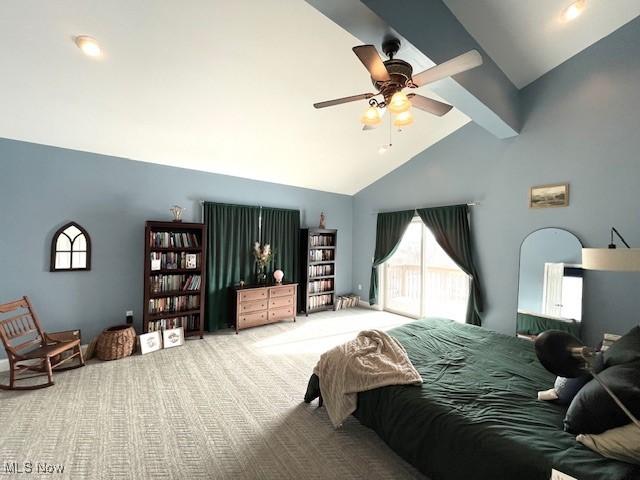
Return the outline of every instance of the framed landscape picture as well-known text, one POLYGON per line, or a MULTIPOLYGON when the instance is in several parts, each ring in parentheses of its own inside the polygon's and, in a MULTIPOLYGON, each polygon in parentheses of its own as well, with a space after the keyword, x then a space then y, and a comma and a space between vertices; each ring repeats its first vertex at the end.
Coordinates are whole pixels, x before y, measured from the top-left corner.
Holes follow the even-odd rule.
POLYGON ((569 205, 569 183, 562 183, 560 184, 544 185, 531 187, 529 193, 529 208, 546 208, 565 207, 569 205))

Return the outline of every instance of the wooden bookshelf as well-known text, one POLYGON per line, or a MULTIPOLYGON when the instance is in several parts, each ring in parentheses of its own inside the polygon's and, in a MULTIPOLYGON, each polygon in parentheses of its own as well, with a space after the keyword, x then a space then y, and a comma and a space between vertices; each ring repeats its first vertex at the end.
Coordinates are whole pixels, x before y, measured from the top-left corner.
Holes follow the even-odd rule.
POLYGON ((336 263, 337 230, 333 229, 307 228, 301 230, 301 280, 300 287, 301 309, 305 314, 334 309, 335 301, 335 285, 336 263))
POLYGON ((143 329, 145 333, 166 328, 183 327, 186 337, 195 336, 203 338, 205 303, 206 253, 206 228, 204 224, 199 223, 147 221, 145 225, 145 243, 143 329), (195 266, 190 265, 195 259, 195 266))

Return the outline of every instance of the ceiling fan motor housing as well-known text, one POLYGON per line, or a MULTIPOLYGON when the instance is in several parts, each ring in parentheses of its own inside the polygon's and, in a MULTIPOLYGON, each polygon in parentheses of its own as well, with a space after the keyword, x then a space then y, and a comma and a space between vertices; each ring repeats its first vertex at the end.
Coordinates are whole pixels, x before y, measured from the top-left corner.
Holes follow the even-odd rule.
POLYGON ((386 68, 390 77, 390 80, 384 81, 377 81, 372 79, 372 83, 376 88, 384 97, 387 104, 393 95, 395 93, 410 85, 413 69, 409 63, 399 59, 391 59, 384 62, 386 68))

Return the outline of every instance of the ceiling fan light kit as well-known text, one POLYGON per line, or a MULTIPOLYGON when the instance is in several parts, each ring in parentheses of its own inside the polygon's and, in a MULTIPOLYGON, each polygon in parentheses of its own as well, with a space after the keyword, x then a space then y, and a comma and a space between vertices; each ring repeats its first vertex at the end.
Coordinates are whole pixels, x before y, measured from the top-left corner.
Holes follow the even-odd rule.
POLYGON ((377 105, 371 105, 365 112, 361 117, 361 123, 367 126, 375 126, 379 125, 382 121, 382 116, 380 111, 377 105))
POLYGON ((393 121, 393 125, 397 127, 404 127, 408 126, 412 124, 414 120, 414 118, 410 110, 408 110, 401 113, 397 114, 393 121))
POLYGON ((394 114, 399 114, 408 111, 412 105, 407 96, 401 91, 396 91, 398 92, 394 93, 388 105, 389 111, 394 114))
POLYGON ((404 127, 414 123, 410 108, 414 107, 437 116, 443 116, 453 108, 451 105, 413 93, 405 94, 404 89, 415 89, 450 76, 455 75, 479 66, 483 63, 482 57, 478 51, 472 50, 417 74, 413 76, 413 68, 408 62, 394 58, 400 47, 400 41, 396 38, 389 38, 383 43, 382 48, 388 59, 383 61, 374 45, 362 45, 353 47, 353 51, 368 71, 377 93, 366 93, 317 103, 313 106, 318 109, 365 99, 369 101, 369 109, 360 117, 364 126, 363 130, 370 130, 382 123, 382 117, 387 107, 394 116, 393 123, 396 127, 404 127), (379 101, 376 97, 382 97, 379 101))

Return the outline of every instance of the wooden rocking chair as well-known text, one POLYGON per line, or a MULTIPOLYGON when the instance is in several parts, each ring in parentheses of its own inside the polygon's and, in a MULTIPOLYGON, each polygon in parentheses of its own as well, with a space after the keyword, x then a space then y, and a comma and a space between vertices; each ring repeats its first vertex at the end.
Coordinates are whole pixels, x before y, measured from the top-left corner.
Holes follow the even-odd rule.
POLYGON ((19 390, 31 390, 46 387, 53 385, 53 371, 63 371, 84 366, 84 361, 80 345, 80 339, 62 340, 55 334, 49 335, 43 331, 36 313, 28 297, 25 296, 19 300, 0 305, 0 314, 8 314, 19 311, 17 315, 0 320, 0 336, 9 360, 10 372, 9 385, 0 384, 0 389, 19 390), (45 375, 48 377, 48 382, 34 385, 17 386, 15 382, 45 375), (40 372, 34 375, 17 377, 17 374, 25 371, 40 372), (60 368, 61 365, 77 357, 77 364, 60 368), (66 351, 71 354, 64 355, 66 351))

